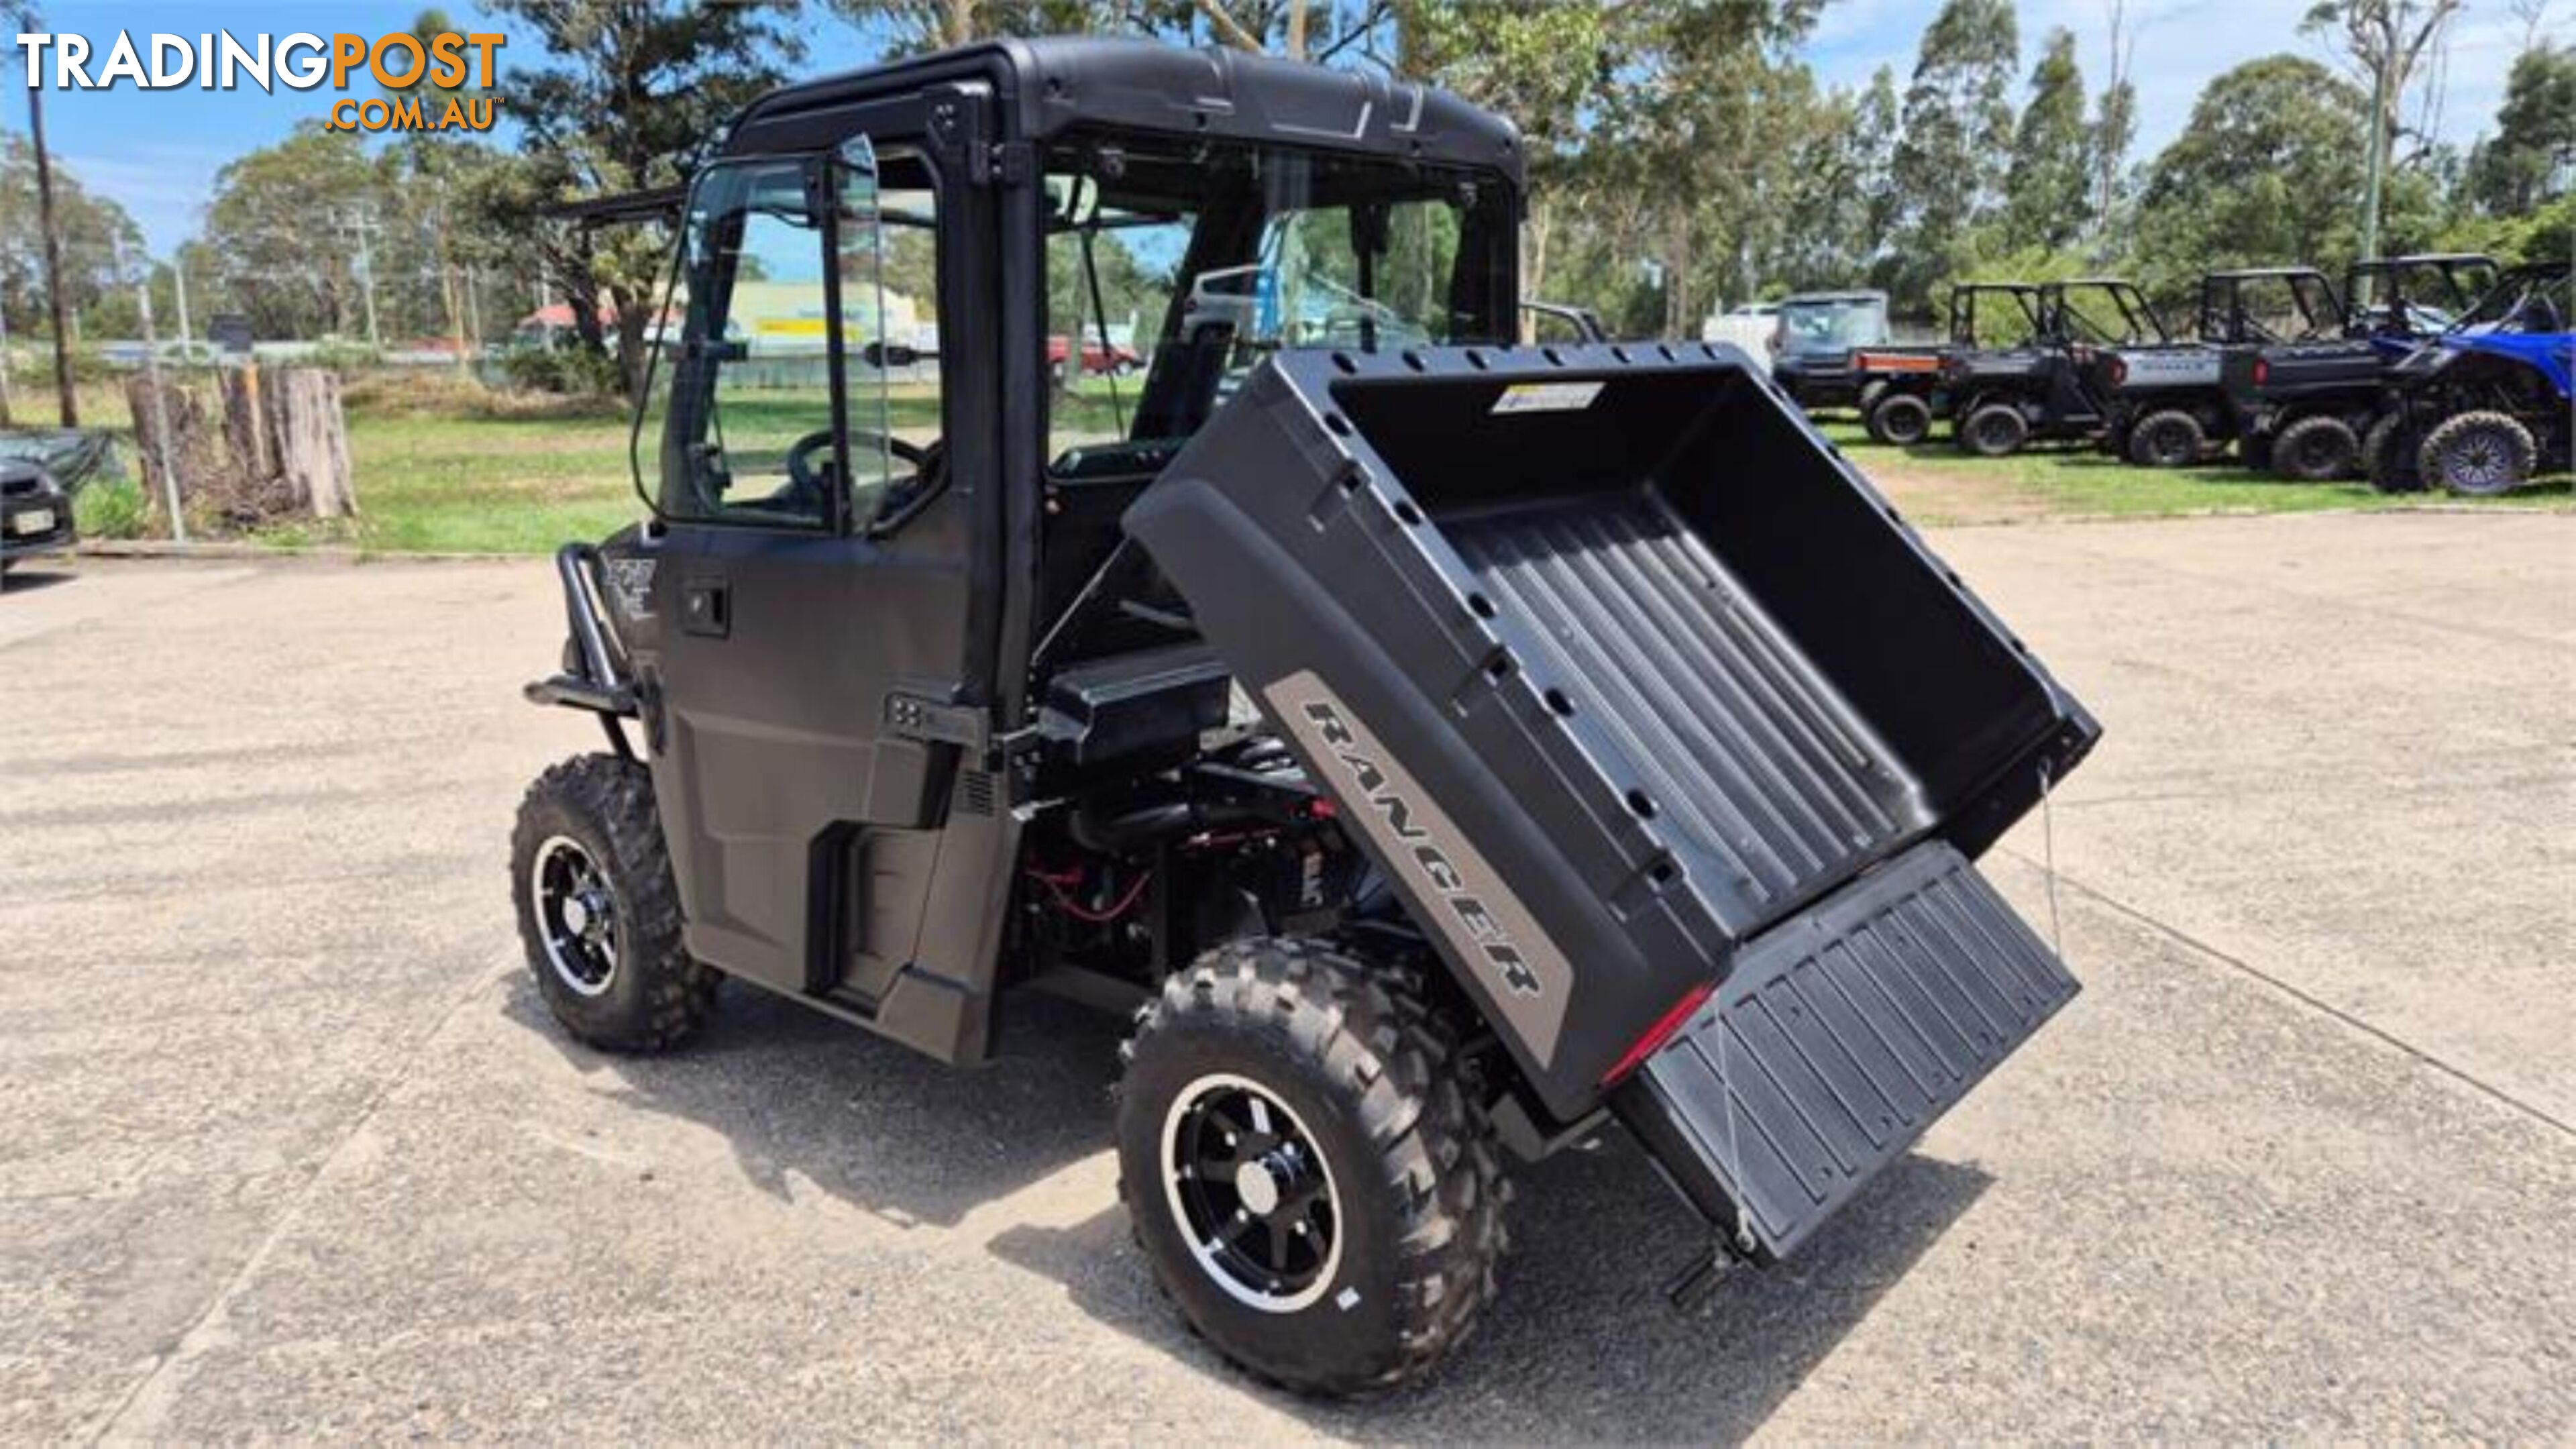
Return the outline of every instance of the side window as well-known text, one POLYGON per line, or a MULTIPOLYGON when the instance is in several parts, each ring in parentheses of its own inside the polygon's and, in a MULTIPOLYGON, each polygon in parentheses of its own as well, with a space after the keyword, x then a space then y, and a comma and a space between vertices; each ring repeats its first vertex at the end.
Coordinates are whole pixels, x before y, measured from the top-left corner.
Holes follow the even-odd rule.
POLYGON ((935 488, 944 469, 938 242, 938 196, 934 181, 920 157, 891 149, 880 153, 862 143, 845 149, 840 174, 839 274, 852 517, 862 528, 897 520, 935 488))
POLYGON ((835 462, 820 164, 802 159, 770 159, 717 166, 702 177, 685 218, 663 330, 679 322, 679 336, 664 337, 637 437, 639 453, 648 436, 659 437, 660 511, 678 519, 817 528, 826 524, 835 462))

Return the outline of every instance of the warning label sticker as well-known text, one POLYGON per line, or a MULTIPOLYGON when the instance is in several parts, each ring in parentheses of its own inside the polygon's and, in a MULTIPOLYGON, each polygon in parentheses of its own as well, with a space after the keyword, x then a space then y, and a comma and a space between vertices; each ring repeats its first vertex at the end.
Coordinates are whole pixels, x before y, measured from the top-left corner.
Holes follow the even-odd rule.
POLYGON ((1492 414, 1581 410, 1589 407, 1605 385, 1600 381, 1584 382, 1524 383, 1507 387, 1490 410, 1492 414))

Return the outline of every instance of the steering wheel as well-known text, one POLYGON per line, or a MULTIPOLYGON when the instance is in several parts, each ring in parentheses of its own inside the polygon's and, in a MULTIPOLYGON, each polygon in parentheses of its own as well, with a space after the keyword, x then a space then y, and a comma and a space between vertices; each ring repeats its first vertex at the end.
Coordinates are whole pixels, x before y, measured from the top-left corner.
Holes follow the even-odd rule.
MULTIPOLYGON (((787 452, 785 466, 793 485, 800 491, 819 492, 824 488, 823 471, 817 464, 826 461, 835 436, 834 430, 826 428, 814 431, 798 439, 787 452)), ((881 444, 890 455, 907 463, 918 473, 929 463, 931 455, 927 449, 899 438, 853 429, 848 434, 855 452, 862 443, 872 446, 881 444)))

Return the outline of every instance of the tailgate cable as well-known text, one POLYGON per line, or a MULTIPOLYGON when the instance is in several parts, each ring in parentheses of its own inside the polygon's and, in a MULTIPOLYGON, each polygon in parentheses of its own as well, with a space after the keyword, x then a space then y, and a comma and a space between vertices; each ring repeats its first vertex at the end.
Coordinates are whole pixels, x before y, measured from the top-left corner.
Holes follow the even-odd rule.
POLYGON ((1751 1227, 1748 1189, 1742 1172, 1737 1123, 1736 1086, 1731 1063, 1731 1039, 1733 1032, 1721 1013, 1715 1021, 1719 1045, 1718 1064, 1726 1131, 1724 1171, 1738 1196, 1734 1204, 1736 1223, 1730 1240, 1725 1238, 1704 1253, 1696 1255, 1666 1287, 1667 1298, 1677 1313, 1694 1314, 1713 1295, 1720 1279, 1739 1261, 1749 1260, 1758 1243, 1751 1227))
POLYGON ((2051 769, 2044 759, 2037 770, 2043 828, 2043 867, 2051 930, 2051 947, 2062 963, 2065 959, 2058 900, 2057 877, 2054 861, 2053 810, 2051 796, 2051 769))

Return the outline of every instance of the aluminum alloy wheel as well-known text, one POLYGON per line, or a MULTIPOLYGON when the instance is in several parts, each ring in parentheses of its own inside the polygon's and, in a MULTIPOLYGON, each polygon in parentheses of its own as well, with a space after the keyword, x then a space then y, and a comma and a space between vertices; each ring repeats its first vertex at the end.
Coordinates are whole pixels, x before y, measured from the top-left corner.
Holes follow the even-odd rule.
POLYGON ((2512 450, 2490 432, 2469 432, 2464 436, 2452 440, 2442 459, 2443 480, 2457 491, 2475 494, 2501 491, 2511 481, 2513 470, 2512 450))
POLYGON ((568 836, 550 836, 537 848, 530 869, 530 895, 547 959, 558 980, 584 998, 602 996, 613 983, 617 966, 616 897, 606 875, 586 846, 568 836))
POLYGON ((1261 1312, 1292 1313, 1311 1305, 1331 1290, 1341 1258, 1343 1217, 1331 1172, 1308 1126, 1267 1088, 1242 1076, 1222 1073, 1200 1076, 1174 1097, 1163 1126, 1161 1158, 1166 1198, 1175 1225, 1200 1268, 1230 1297, 1261 1312))

